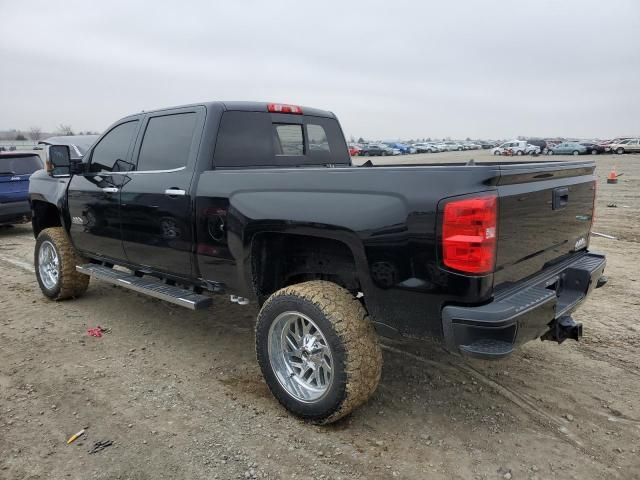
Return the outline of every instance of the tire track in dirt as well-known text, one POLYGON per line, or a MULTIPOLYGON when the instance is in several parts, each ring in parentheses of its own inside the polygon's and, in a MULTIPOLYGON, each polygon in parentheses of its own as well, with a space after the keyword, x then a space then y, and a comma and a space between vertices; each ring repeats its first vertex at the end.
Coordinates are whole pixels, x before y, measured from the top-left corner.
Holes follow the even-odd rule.
POLYGON ((596 456, 597 452, 593 451, 584 444, 578 436, 568 430, 560 420, 537 407, 532 401, 526 398, 526 394, 518 393, 510 388, 491 379, 476 369, 468 365, 459 365, 449 361, 445 363, 436 362, 391 346, 383 344, 382 349, 399 355, 403 355, 412 359, 436 368, 446 367, 457 370, 483 384, 517 406, 538 424, 544 427, 556 427, 551 429, 554 435, 559 439, 571 445, 587 455, 596 456))
POLYGON ((34 266, 24 261, 17 259, 1 254, 0 255, 0 261, 31 273, 35 273, 34 266))

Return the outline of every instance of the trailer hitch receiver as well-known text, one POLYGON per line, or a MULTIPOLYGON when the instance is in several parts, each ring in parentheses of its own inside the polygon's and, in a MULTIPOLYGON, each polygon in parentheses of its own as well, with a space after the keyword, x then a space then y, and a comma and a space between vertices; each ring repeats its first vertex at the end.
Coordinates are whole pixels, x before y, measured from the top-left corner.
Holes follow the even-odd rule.
POLYGON ((544 340, 556 341, 559 345, 567 339, 572 339, 578 341, 583 334, 582 327, 582 323, 575 322, 571 316, 563 316, 550 323, 550 330, 545 333, 540 339, 544 340))

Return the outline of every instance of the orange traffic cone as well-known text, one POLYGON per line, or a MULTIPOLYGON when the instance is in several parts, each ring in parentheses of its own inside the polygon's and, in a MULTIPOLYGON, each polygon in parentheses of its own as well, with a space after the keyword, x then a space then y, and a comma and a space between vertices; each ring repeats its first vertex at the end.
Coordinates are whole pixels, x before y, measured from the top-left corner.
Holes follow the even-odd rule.
POLYGON ((607 178, 607 183, 610 184, 617 184, 618 180, 618 176, 615 169, 615 165, 611 170, 607 178))

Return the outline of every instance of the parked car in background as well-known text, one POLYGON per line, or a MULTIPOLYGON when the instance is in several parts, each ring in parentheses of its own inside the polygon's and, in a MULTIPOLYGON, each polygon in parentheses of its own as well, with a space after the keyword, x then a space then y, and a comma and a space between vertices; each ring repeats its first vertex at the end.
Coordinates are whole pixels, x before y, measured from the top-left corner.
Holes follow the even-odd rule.
POLYGON ((538 147, 539 149, 539 153, 546 153, 546 151, 548 147, 547 141, 542 139, 528 139, 527 142, 529 145, 533 145, 538 147))
POLYGON ((548 149, 548 155, 559 154, 567 154, 578 155, 587 153, 587 147, 577 142, 563 142, 548 149))
POLYGON ((38 142, 39 145, 65 145, 69 146, 71 159, 81 159, 89 148, 99 137, 99 135, 71 135, 67 136, 56 136, 45 139, 38 142))
POLYGON ((529 144, 525 141, 515 140, 503 143, 491 151, 495 155, 511 154, 516 155, 523 155, 534 152, 530 149, 528 151, 528 146, 529 144))
POLYGON ((359 146, 355 145, 349 145, 348 149, 349 151, 350 156, 358 156, 360 153, 362 149, 359 146))
POLYGON ((620 143, 624 141, 628 140, 634 137, 618 137, 616 138, 600 142, 599 141, 599 145, 603 146, 605 148, 605 152, 610 152, 611 150, 611 145, 620 143))
POLYGON ((640 139, 636 138, 631 138, 615 143, 610 144, 610 151, 618 154, 631 153, 635 153, 640 152, 640 139))
POLYGON ((434 144, 426 143, 414 143, 413 146, 416 150, 417 153, 436 153, 442 151, 439 147, 434 144))
POLYGON ((457 142, 450 141, 446 141, 442 143, 446 148, 449 151, 462 151, 465 149, 463 145, 457 142))
POLYGON ((416 149, 413 147, 409 145, 402 143, 394 142, 390 142, 385 144, 392 149, 397 149, 400 153, 401 154, 412 154, 417 153, 416 149))
POLYGON ((585 146, 587 149, 587 153, 594 154, 598 154, 605 153, 605 147, 602 145, 591 142, 581 142, 581 145, 585 146))
POLYGON ((43 162, 38 154, 30 152, 0 152, 0 225, 13 224, 28 222, 31 218, 31 209, 28 201, 29 179, 32 173, 43 168, 43 162))
POLYGON ((363 147, 360 152, 360 156, 389 156, 394 154, 393 149, 392 149, 386 145, 382 144, 370 144, 363 147))
POLYGON ((482 149, 491 149, 496 147, 498 145, 494 142, 484 141, 479 143, 482 149))

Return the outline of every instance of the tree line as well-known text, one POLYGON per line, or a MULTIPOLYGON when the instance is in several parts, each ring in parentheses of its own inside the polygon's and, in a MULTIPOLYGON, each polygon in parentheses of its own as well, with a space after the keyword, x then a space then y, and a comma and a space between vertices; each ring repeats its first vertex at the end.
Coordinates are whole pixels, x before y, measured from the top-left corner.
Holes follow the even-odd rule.
POLYGON ((81 131, 75 132, 71 125, 67 124, 61 123, 53 133, 49 132, 44 132, 40 126, 31 126, 27 131, 17 130, 11 130, 8 132, 3 132, 0 136, 7 140, 23 141, 30 140, 36 143, 46 137, 56 135, 60 136, 83 135, 90 135, 97 134, 100 132, 86 131, 81 131))

